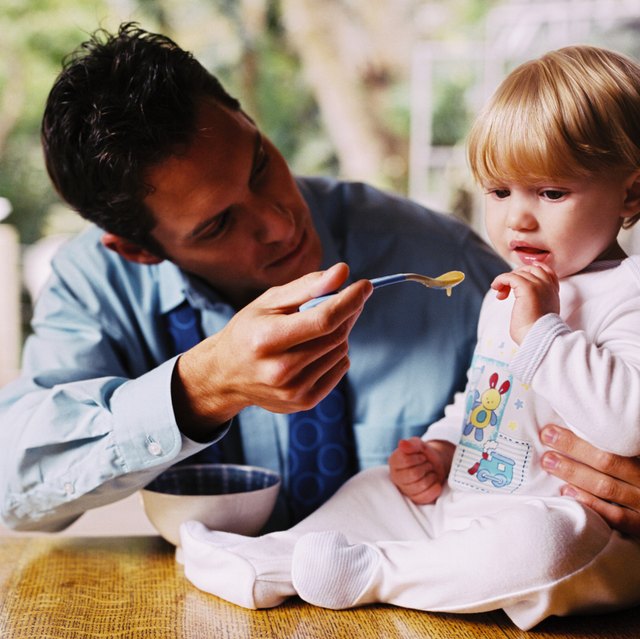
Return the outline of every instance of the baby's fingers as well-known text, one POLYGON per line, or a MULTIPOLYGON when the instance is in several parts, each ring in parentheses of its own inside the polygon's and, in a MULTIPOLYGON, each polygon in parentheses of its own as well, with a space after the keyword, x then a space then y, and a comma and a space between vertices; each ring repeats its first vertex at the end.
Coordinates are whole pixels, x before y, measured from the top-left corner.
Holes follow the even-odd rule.
POLYGON ((420 505, 424 505, 432 503, 440 496, 443 486, 435 472, 430 472, 419 481, 409 486, 406 486, 406 491, 400 491, 414 503, 420 505))
POLYGON ((399 441, 398 445, 398 449, 402 452, 407 455, 418 453, 422 453, 423 449, 423 443, 419 437, 415 437, 415 436, 408 439, 403 439, 399 441))
POLYGON ((496 291, 496 297, 501 300, 505 299, 509 296, 511 289, 511 285, 504 276, 505 274, 496 277, 491 284, 491 288, 496 291))

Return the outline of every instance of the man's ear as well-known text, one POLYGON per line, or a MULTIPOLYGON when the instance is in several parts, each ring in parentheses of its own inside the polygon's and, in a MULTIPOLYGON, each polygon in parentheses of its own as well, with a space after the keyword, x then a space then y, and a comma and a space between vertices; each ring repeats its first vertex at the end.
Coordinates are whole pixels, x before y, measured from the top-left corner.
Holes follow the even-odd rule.
POLYGON ((635 215, 640 212, 640 171, 631 174, 626 183, 626 196, 624 202, 624 212, 622 217, 629 217, 635 215))
POLYGON ((102 244, 107 248, 115 252, 125 259, 135 263, 150 265, 162 262, 163 258, 159 257, 135 243, 115 234, 105 232, 101 239, 102 244))

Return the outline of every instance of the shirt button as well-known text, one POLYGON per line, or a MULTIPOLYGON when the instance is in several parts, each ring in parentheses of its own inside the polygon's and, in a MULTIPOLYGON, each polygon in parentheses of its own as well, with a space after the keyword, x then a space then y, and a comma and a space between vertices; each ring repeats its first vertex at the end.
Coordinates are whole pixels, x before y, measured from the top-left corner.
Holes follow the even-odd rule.
POLYGON ((162 449, 161 445, 157 442, 151 442, 147 445, 147 449, 150 454, 154 456, 158 456, 162 455, 162 449))
POLYGON ((64 492, 68 495, 72 495, 75 491, 75 489, 73 484, 69 482, 68 482, 63 485, 64 492))

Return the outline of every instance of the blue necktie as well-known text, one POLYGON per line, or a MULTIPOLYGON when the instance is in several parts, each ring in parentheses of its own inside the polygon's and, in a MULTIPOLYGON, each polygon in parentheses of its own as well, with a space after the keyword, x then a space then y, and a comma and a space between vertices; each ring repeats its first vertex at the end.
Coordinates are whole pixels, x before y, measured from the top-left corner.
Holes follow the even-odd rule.
POLYGON ((345 390, 345 379, 311 410, 289 414, 289 496, 292 518, 294 522, 299 521, 327 500, 358 468, 345 390))

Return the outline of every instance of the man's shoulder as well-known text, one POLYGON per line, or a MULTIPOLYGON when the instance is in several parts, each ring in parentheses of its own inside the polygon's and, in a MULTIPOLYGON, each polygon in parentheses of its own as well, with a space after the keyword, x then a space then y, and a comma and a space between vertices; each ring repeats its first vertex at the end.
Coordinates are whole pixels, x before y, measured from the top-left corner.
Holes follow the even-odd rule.
POLYGON ((317 213, 321 213, 325 219, 333 217, 351 221, 349 225, 371 230, 392 228, 399 233, 403 233, 403 227, 410 232, 423 230, 446 229, 458 236, 469 228, 451 215, 435 211, 407 197, 363 182, 342 180, 334 178, 318 177, 297 177, 297 182, 303 196, 311 208, 317 213))
POLYGON ((128 281, 151 282, 159 278, 157 271, 175 267, 169 262, 165 261, 158 265, 142 265, 127 260, 103 245, 101 239, 104 232, 99 228, 93 225, 89 226, 66 241, 59 249, 51 261, 51 267, 60 279, 76 282, 82 281, 93 282, 93 286, 101 286, 116 287, 118 283, 128 281))
POLYGON ((67 240, 59 249, 52 259, 52 268, 56 271, 78 271, 91 272, 97 274, 104 270, 112 270, 114 264, 123 261, 121 257, 106 248, 101 241, 103 231, 94 225, 90 225, 67 240))
POLYGON ((104 246, 101 241, 103 232, 98 228, 91 226, 70 239, 60 248, 51 262, 51 276, 42 291, 41 298, 53 299, 62 296, 82 301, 82 307, 92 313, 104 316, 104 320, 127 317, 131 311, 148 315, 151 308, 168 309, 182 299, 183 275, 168 259, 158 264, 140 264, 129 261, 104 246))
POLYGON ((296 181, 303 195, 307 198, 311 197, 320 200, 329 199, 333 200, 340 199, 345 205, 366 204, 381 204, 389 202, 401 203, 410 207, 424 208, 405 197, 361 181, 354 181, 322 176, 297 176, 296 181))

